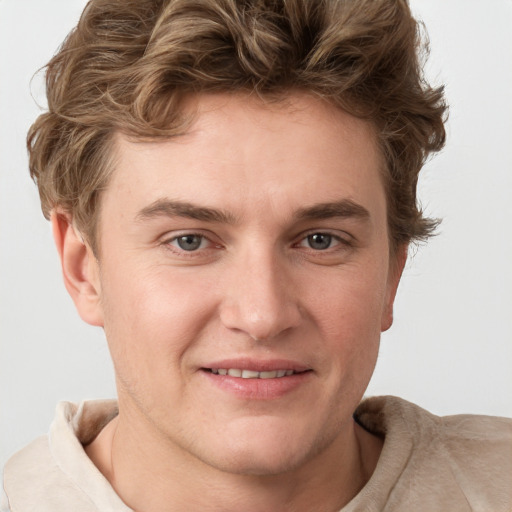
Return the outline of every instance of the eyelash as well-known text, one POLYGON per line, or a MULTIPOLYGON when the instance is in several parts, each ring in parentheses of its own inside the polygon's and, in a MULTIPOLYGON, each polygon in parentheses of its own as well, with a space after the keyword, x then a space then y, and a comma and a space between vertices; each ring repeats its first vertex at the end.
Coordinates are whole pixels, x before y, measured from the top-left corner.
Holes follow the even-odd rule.
POLYGON ((182 257, 189 257, 191 258, 199 256, 199 254, 205 250, 223 247, 219 244, 216 244, 207 236, 203 233, 199 232, 182 232, 170 238, 163 240, 162 244, 165 248, 182 257), (201 246, 205 241, 210 245, 207 247, 199 247, 194 250, 188 251, 177 246, 172 244, 175 241, 177 245, 179 239, 188 237, 198 237, 202 240, 200 242, 201 246))
POLYGON ((335 242, 334 247, 330 243, 328 248, 323 249, 315 249, 312 247, 306 247, 317 253, 332 252, 332 250, 336 250, 336 247, 340 246, 350 246, 351 244, 349 241, 339 236, 329 232, 319 231, 313 231, 303 236, 297 244, 294 245, 299 246, 303 246, 302 243, 307 242, 311 243, 310 237, 318 236, 327 237, 329 238, 329 242, 335 242))

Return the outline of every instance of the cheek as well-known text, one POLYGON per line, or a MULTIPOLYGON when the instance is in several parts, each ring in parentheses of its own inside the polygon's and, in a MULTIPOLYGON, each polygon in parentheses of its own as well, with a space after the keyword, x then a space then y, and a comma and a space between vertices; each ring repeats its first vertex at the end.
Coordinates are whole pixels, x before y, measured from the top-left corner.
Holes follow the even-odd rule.
POLYGON ((170 368, 177 371, 185 353, 199 336, 212 310, 211 301, 203 286, 199 289, 195 281, 163 267, 158 267, 144 271, 138 270, 136 279, 126 278, 126 272, 119 272, 117 268, 109 274, 109 280, 103 284, 102 298, 105 320, 105 331, 118 375, 131 374, 136 379, 151 382, 156 381, 159 374, 168 374, 170 368))
POLYGON ((339 273, 331 276, 325 280, 325 286, 315 294, 311 296, 311 302, 318 323, 326 333, 327 337, 338 336, 342 339, 348 339, 359 337, 361 343, 368 337, 380 333, 381 318, 386 298, 386 274, 378 268, 373 268, 369 265, 364 265, 364 272, 357 269, 341 269, 339 273))
POLYGON ((367 272, 348 272, 330 279, 329 285, 323 293, 317 293, 311 304, 311 310, 315 316, 314 321, 320 330, 326 356, 331 359, 325 362, 331 369, 331 374, 346 386, 359 385, 368 381, 373 371, 378 353, 381 329, 381 320, 386 291, 385 283, 381 272, 369 270, 366 266, 367 272))

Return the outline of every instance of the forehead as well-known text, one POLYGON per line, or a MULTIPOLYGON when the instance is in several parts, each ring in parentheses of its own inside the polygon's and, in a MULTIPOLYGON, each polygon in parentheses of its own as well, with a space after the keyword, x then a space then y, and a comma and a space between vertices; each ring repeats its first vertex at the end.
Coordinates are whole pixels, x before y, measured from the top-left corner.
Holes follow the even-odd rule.
POLYGON ((337 200, 341 198, 370 202, 374 201, 376 194, 382 196, 381 159, 372 125, 346 113, 321 100, 305 94, 293 94, 277 103, 265 103, 260 99, 239 95, 196 95, 184 108, 193 118, 187 133, 169 140, 153 142, 135 142, 118 133, 115 143, 116 165, 105 199, 109 203, 108 196, 118 195, 123 197, 127 207, 140 210, 152 202, 164 197, 216 207, 223 203, 236 214, 243 215, 248 210, 286 213, 306 205, 337 200))

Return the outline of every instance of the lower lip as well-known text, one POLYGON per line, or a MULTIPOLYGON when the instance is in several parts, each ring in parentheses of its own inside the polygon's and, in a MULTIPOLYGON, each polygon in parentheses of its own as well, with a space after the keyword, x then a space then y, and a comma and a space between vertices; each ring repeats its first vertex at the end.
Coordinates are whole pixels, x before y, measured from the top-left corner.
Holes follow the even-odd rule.
POLYGON ((203 370, 202 373, 211 383, 241 399, 256 400, 270 400, 279 398, 287 394, 292 392, 305 383, 311 377, 312 372, 308 371, 278 378, 262 379, 258 378, 246 379, 234 377, 227 375, 219 375, 203 370))

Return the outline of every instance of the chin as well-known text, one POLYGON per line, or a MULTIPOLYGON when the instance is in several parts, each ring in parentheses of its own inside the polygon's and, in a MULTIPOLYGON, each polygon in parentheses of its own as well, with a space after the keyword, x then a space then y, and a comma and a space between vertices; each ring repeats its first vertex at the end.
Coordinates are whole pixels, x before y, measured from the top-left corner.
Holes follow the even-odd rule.
POLYGON ((267 456, 260 451, 256 450, 246 450, 244 451, 236 451, 228 457, 223 457, 215 466, 220 470, 224 472, 240 475, 255 476, 273 476, 287 473, 293 471, 304 463, 302 455, 296 452, 284 453, 281 450, 279 454, 274 453, 267 456))
POLYGON ((324 436, 313 437, 293 428, 268 428, 258 428, 253 428, 242 431, 242 435, 230 432, 210 445, 213 449, 203 461, 222 471, 235 474, 261 476, 268 476, 288 473, 302 466, 317 455, 330 444, 335 436, 324 436))

